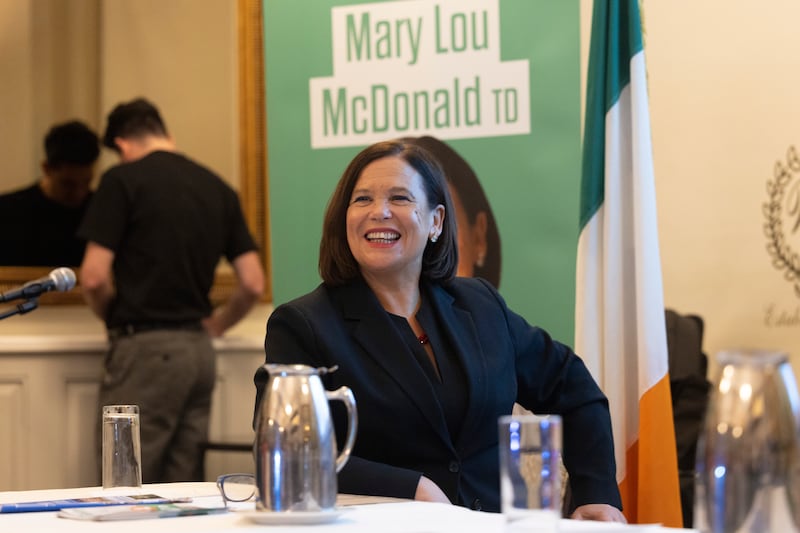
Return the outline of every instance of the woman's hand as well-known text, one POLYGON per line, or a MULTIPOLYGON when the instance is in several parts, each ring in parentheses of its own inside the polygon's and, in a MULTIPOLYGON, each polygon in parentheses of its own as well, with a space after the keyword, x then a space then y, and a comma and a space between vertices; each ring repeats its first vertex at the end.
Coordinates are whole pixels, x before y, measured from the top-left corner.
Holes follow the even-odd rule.
POLYGON ((414 500, 441 503, 451 503, 447 496, 444 493, 434 482, 425 476, 421 476, 416 491, 414 500))
POLYGON ((589 520, 604 521, 628 523, 621 511, 615 507, 605 504, 588 504, 577 507, 570 518, 578 520, 589 520))

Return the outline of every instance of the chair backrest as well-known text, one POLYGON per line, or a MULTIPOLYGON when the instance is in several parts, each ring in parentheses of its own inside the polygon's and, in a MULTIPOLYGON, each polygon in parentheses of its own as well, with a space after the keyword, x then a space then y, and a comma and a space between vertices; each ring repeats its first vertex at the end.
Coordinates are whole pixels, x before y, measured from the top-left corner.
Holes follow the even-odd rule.
POLYGON ((704 331, 704 322, 700 316, 692 314, 682 315, 670 309, 666 309, 665 314, 669 364, 670 380, 678 380, 689 378, 697 378, 706 379, 707 365, 707 357, 702 348, 702 343, 704 331))
POLYGON ((693 520, 694 480, 697 441, 701 430, 709 398, 710 383, 707 378, 708 359, 702 348, 704 325, 702 318, 696 315, 681 315, 668 308, 665 313, 672 403, 684 523, 684 527, 691 527, 693 520))

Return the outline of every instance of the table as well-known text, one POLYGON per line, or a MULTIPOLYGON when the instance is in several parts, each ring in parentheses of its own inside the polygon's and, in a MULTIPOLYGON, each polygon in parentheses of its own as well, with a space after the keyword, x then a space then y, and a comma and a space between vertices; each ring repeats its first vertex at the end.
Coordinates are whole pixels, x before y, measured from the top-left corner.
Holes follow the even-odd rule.
MULTIPOLYGON (((90 522, 60 518, 53 512, 0 514, 0 531, 7 533, 61 532, 120 533, 145 531, 149 533, 174 532, 217 532, 268 531, 272 533, 326 533, 330 532, 371 533, 378 531, 382 533, 507 533, 505 518, 498 514, 472 511, 458 506, 394 499, 341 495, 336 504, 346 508, 337 520, 329 524, 311 525, 259 525, 249 519, 246 514, 253 510, 253 505, 222 514, 173 518, 104 522, 90 522)), ((140 493, 151 493, 167 497, 192 497, 196 502, 223 504, 214 482, 190 483, 145 484, 140 493)), ((617 524, 561 520, 561 533, 660 533, 693 531, 651 526, 625 526, 617 524)), ((98 486, 86 488, 5 492, 0 492, 0 504, 18 502, 98 496, 104 493, 98 486)))

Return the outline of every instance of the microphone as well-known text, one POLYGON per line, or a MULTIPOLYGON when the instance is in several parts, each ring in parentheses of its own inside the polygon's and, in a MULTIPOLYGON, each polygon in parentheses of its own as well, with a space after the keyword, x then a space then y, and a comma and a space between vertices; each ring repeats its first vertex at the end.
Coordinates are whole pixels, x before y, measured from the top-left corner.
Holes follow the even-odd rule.
POLYGON ((0 302, 5 302, 20 299, 27 299, 35 298, 48 291, 67 291, 72 289, 76 283, 76 276, 72 269, 64 267, 52 270, 48 276, 31 281, 19 287, 0 294, 0 302))

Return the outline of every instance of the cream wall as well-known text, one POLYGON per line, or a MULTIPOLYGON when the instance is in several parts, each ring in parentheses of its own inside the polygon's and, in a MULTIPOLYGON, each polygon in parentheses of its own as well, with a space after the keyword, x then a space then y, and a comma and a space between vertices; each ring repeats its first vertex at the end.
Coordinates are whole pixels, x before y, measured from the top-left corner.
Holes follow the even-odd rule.
POLYGON ((0 160, 4 166, 0 174, 0 190, 6 190, 33 181, 31 175, 37 172, 34 162, 38 159, 34 145, 33 102, 33 50, 31 34, 32 30, 32 2, 8 0, 0 0, 0 70, 3 80, 0 84, 0 116, 2 120, 0 127, 0 160))
MULTIPOLYGON (((0 0, 0 66, 3 80, 0 84, 0 160, 4 163, 0 176, 0 192, 33 183, 40 175, 39 168, 43 157, 42 140, 51 124, 74 118, 83 120, 101 133, 106 114, 118 102, 144 95, 157 104, 180 149, 219 173, 235 187, 239 184, 239 157, 237 1, 226 0, 0 0)), ((108 152, 101 160, 100 170, 116 161, 108 152)))
POLYGON ((236 187, 239 182, 239 156, 237 2, 228 0, 104 0, 101 11, 101 103, 105 114, 119 102, 142 96, 149 98, 159 106, 170 133, 175 139, 179 149, 218 172, 236 187))
MULTIPOLYGON (((800 368, 800 295, 772 263, 764 231, 768 181, 773 180, 776 161, 784 160, 788 147, 800 143, 800 103, 797 98, 800 37, 795 23, 800 17, 800 4, 793 0, 773 0, 762 4, 742 0, 697 2, 686 0, 664 2, 644 1, 646 55, 650 86, 652 127, 665 298, 665 304, 683 312, 700 313, 706 320, 705 348, 710 355, 730 347, 754 347, 789 351, 795 368, 800 368), (780 314, 796 318, 781 325, 780 314)), ((785 219, 786 242, 796 251, 800 248, 800 238, 785 219)), ((788 201, 783 207, 786 212, 791 206, 788 201)))

